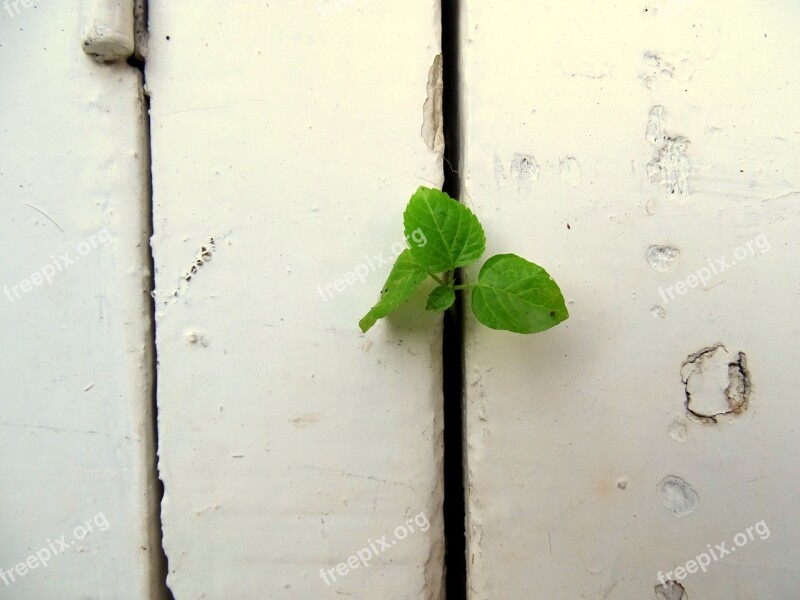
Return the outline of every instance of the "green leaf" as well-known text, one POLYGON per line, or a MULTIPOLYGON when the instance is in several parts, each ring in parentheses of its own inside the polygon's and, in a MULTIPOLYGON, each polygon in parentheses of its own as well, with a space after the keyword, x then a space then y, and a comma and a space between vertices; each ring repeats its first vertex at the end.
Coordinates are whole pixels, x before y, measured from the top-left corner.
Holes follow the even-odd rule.
POLYGON ((360 329, 365 333, 380 319, 388 315, 408 300, 416 289, 428 276, 428 272, 416 262, 410 251, 406 249, 398 257, 394 264, 381 293, 380 300, 359 322, 360 329))
POLYGON ((472 292, 472 308, 475 315, 481 323, 493 329, 506 330, 518 333, 535 333, 551 328, 569 317, 563 296, 557 284, 543 268, 520 257, 513 254, 495 255, 484 264, 479 274, 478 282, 472 292))
POLYGON ((442 311, 447 309, 455 302, 455 292, 452 285, 441 285, 434 288, 427 299, 426 310, 433 311, 442 311))
POLYGON ((445 193, 435 189, 420 187, 410 200, 404 213, 404 230, 412 252, 417 262, 432 273, 443 273, 471 263, 481 257, 485 250, 485 238, 483 230, 477 218, 467 207, 452 199, 445 193))

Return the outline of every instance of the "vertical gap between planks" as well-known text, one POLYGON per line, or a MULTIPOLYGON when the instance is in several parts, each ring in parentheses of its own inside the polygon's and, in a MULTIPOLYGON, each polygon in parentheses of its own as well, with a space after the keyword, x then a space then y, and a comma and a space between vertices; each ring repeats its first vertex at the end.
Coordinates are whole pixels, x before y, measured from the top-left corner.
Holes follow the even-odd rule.
POLYGON ((150 463, 149 506, 147 512, 149 519, 147 526, 150 531, 151 546, 148 560, 150 589, 149 595, 152 600, 175 600, 173 595, 167 584, 168 561, 163 545, 163 530, 161 516, 161 506, 164 495, 164 485, 159 476, 158 466, 159 446, 157 389, 158 375, 158 364, 156 340, 155 276, 155 261, 150 242, 154 231, 153 180, 150 107, 150 100, 146 88, 146 48, 139 46, 146 43, 148 20, 148 0, 137 0, 136 32, 137 48, 133 56, 128 59, 128 64, 140 71, 140 96, 142 103, 142 117, 143 172, 146 192, 145 203, 146 245, 146 259, 149 272, 146 292, 148 296, 149 318, 148 348, 149 364, 148 374, 151 393, 149 410, 150 422, 149 427, 152 440, 150 463))
MULTIPOLYGON (((463 291, 457 291, 456 303, 444 315, 443 358, 444 439, 444 486, 445 584, 447 600, 467 600, 467 577, 465 519, 466 515, 464 435, 464 401, 463 291)), ((459 27, 461 0, 441 0, 443 75, 444 87, 442 105, 445 140, 443 190, 455 199, 459 199, 461 190, 460 164, 461 160, 461 139, 459 27)), ((455 276, 455 284, 462 283, 462 272, 457 270, 455 276)))

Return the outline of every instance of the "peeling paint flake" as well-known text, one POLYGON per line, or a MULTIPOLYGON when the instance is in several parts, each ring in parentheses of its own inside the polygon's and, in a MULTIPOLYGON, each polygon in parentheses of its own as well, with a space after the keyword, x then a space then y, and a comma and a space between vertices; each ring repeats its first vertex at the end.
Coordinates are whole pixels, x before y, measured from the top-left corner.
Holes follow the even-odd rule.
POLYGON ((746 353, 740 352, 730 352, 719 342, 713 346, 705 348, 689 356, 681 367, 681 377, 685 387, 686 401, 685 405, 688 413, 707 423, 716 423, 718 416, 728 414, 739 414, 745 411, 749 404, 751 389, 750 374, 747 367, 746 353))
POLYGON ((423 122, 421 134, 426 144, 431 151, 442 154, 445 148, 442 113, 443 91, 443 66, 442 55, 438 54, 434 59, 433 63, 429 70, 427 86, 427 96, 423 108, 423 122))

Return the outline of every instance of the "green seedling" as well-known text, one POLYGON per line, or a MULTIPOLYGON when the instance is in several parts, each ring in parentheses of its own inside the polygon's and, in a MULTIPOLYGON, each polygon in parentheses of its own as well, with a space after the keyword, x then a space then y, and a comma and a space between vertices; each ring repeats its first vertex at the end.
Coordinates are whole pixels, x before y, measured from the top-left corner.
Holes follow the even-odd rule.
POLYGON ((543 268, 514 254, 495 255, 486 261, 480 270, 477 282, 455 285, 454 279, 455 270, 476 262, 485 253, 485 235, 479 220, 468 208, 439 190, 422 187, 411 197, 403 216, 406 239, 426 239, 425 245, 411 243, 397 258, 382 290, 379 301, 358 323, 362 331, 366 332, 380 319, 388 315, 405 303, 429 276, 439 283, 428 296, 426 310, 443 311, 454 305, 457 290, 471 290, 471 308, 477 319, 489 328, 527 334, 544 331, 567 319, 569 315, 563 296, 557 284, 543 268))

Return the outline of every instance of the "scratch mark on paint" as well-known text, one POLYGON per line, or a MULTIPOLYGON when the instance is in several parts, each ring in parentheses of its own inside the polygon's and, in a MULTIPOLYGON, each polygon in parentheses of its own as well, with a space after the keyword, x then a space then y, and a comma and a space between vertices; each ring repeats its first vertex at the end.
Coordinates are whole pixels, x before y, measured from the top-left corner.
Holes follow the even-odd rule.
POLYGON ((223 110, 251 103, 260 103, 264 101, 261 99, 254 99, 250 100, 246 100, 226 105, 207 107, 202 107, 182 110, 154 115, 157 117, 163 117, 196 112, 202 112, 223 110))
POLYGON ((38 212, 44 216, 49 220, 62 232, 65 232, 62 228, 51 216, 46 213, 41 209, 31 204, 25 203, 25 205, 33 209, 38 212))

